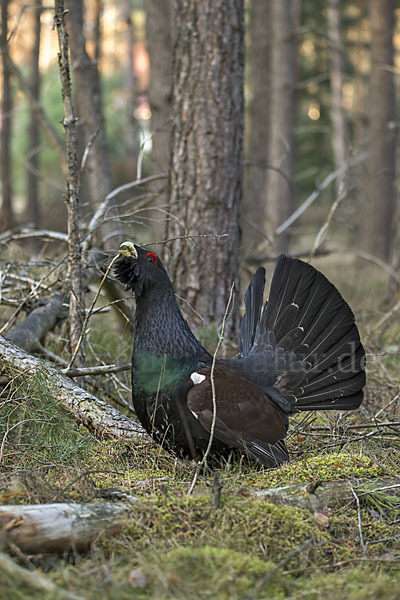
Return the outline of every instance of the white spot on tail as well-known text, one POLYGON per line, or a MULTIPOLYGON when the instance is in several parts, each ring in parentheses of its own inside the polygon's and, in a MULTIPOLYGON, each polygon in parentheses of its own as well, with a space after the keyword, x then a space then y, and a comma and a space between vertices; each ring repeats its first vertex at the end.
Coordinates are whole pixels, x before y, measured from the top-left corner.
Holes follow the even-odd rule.
POLYGON ((190 377, 193 382, 194 385, 202 383, 206 378, 206 376, 202 374, 195 372, 193 372, 190 377))

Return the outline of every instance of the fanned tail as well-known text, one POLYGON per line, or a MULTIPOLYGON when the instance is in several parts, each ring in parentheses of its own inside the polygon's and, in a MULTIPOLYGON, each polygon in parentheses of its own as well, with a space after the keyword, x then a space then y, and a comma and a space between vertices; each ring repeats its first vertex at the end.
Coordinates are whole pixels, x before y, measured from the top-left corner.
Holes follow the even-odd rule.
POLYGON ((322 274, 306 262, 281 255, 277 261, 271 285, 270 295, 257 326, 249 356, 255 362, 257 356, 264 356, 270 381, 266 376, 264 390, 285 412, 295 412, 300 410, 329 409, 348 410, 358 408, 363 398, 363 388, 365 384, 365 353, 361 343, 353 312, 334 285, 322 274), (289 402, 291 409, 286 406, 289 402))

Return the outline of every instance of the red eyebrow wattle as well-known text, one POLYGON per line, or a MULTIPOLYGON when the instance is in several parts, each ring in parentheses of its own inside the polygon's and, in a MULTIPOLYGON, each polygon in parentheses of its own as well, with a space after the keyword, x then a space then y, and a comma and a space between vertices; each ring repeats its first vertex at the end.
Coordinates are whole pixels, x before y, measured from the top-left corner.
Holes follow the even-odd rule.
POLYGON ((150 257, 154 259, 156 265, 158 266, 158 257, 155 253, 149 252, 151 253, 146 254, 146 258, 150 257))

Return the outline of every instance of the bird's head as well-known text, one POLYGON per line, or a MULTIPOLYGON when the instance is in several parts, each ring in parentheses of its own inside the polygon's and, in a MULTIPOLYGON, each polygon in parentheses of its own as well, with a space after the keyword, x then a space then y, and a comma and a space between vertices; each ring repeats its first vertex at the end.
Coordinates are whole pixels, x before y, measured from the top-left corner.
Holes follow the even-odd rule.
POLYGON ((127 241, 122 243, 119 249, 120 258, 116 261, 114 269, 115 274, 118 280, 125 285, 127 290, 132 290, 136 297, 143 295, 143 293, 151 288, 156 287, 161 289, 167 285, 171 286, 170 280, 166 271, 158 255, 131 242, 127 241))

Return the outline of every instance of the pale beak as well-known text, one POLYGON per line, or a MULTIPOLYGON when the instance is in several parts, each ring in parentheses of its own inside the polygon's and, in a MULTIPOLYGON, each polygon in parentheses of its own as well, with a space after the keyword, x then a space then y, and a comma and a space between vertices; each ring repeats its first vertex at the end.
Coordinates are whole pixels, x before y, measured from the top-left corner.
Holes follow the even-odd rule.
POLYGON ((136 260, 138 258, 138 254, 134 244, 132 242, 126 241, 121 244, 119 250, 119 254, 120 254, 126 257, 132 258, 136 260))

